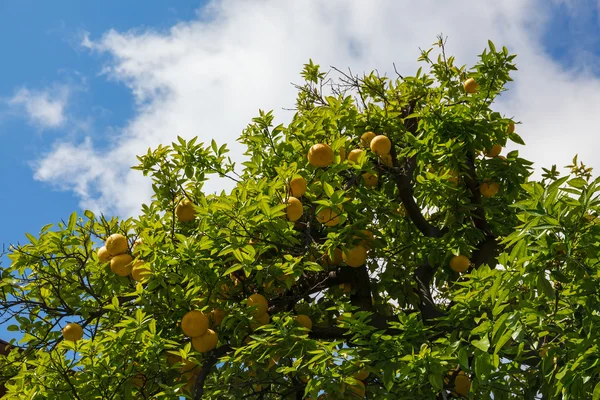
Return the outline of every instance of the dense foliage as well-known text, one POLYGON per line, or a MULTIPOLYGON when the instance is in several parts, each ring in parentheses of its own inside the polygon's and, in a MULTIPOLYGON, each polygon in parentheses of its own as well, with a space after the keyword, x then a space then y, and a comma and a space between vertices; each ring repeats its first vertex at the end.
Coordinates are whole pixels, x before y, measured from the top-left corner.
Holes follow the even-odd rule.
POLYGON ((473 69, 455 66, 455 59, 446 55, 442 39, 418 58, 426 65, 413 76, 380 77, 376 72, 360 77, 334 69, 334 80, 311 61, 304 67, 294 115, 289 125, 274 126, 273 112, 261 112, 238 138, 248 151, 240 167, 227 158, 227 147, 184 140, 146 152, 134 168, 152 179, 154 197, 137 219, 106 219, 89 211, 27 237, 30 243, 13 246, 1 277, 3 315, 22 339, 0 360, 9 398, 48 399, 114 399, 169 398, 244 399, 367 398, 371 399, 514 398, 600 399, 598 352, 600 256, 599 183, 576 158, 564 177, 552 166, 540 181, 531 180, 531 164, 512 151, 504 156, 498 154, 509 140, 523 145, 512 120, 490 108, 510 79, 514 56, 490 43, 473 69), (197 323, 208 321, 191 340, 182 330, 181 319, 191 310, 202 311, 197 323), (213 175, 234 181, 234 189, 214 195, 203 191, 203 183, 213 175), (99 253, 98 248, 114 233, 127 237, 126 246, 116 251, 118 236, 99 253), (219 340, 213 350, 208 335, 219 340))

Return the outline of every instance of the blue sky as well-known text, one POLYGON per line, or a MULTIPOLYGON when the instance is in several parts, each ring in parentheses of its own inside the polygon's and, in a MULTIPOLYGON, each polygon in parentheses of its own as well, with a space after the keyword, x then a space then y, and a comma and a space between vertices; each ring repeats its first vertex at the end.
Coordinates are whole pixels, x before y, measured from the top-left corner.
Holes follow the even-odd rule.
MULTIPOLYGON (((237 0, 215 1, 211 14, 198 14, 203 2, 149 0, 142 2, 107 0, 101 2, 63 1, 0 0, 0 161, 5 183, 0 197, 0 245, 24 241, 24 231, 35 235, 43 225, 68 218, 70 213, 87 207, 110 214, 134 216, 140 203, 149 199, 148 182, 128 169, 137 155, 160 143, 168 144, 178 135, 232 143, 259 108, 274 109, 283 122, 290 116, 280 109, 294 105, 294 91, 289 82, 298 82, 301 65, 310 58, 324 66, 351 67, 356 71, 374 69, 392 72, 392 61, 407 74, 414 73, 419 47, 426 48, 440 31, 449 37, 449 51, 457 55, 460 63, 472 64, 489 39, 519 54, 513 90, 497 103, 499 110, 523 122, 519 132, 531 146, 522 154, 545 166, 555 162, 562 167, 577 152, 592 164, 600 163, 592 150, 600 147, 595 128, 600 123, 597 108, 600 103, 598 5, 593 1, 526 0, 485 6, 478 1, 447 7, 430 0, 404 7, 393 1, 381 1, 381 10, 359 1, 305 1, 286 6, 277 1, 245 2, 237 0)), ((241 151, 234 147, 233 156, 239 158, 241 151)), ((220 189, 218 181, 208 189, 220 189)), ((11 337, 0 329, 1 338, 11 337)))

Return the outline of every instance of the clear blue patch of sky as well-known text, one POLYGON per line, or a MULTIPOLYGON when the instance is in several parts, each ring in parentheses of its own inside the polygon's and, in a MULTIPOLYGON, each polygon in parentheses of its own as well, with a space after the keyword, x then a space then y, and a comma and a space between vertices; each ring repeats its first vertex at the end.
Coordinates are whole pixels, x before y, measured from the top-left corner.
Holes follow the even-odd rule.
POLYGON ((549 8, 549 16, 542 37, 542 44, 546 52, 564 68, 578 70, 585 69, 595 75, 600 75, 600 25, 599 4, 594 0, 579 0, 569 5, 562 2, 557 3, 549 1, 543 3, 549 8))

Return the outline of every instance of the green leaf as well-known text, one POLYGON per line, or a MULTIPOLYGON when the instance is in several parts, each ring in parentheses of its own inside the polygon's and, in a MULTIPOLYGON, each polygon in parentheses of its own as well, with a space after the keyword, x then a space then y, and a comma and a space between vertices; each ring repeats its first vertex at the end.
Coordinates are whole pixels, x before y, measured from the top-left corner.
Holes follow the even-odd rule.
POLYGON ((77 214, 78 213, 74 212, 70 215, 67 230, 69 231, 73 231, 76 225, 77 219, 77 214))
POLYGON ((513 332, 511 329, 507 329, 504 333, 499 339, 495 346, 494 350, 494 354, 497 354, 502 347, 510 340, 513 332))
POLYGON ((243 268, 243 266, 241 263, 237 263, 227 269, 222 275, 222 276, 226 276, 230 274, 243 268))
POLYGON ((18 326, 13 324, 14 325, 9 325, 6 329, 9 331, 19 331, 19 327, 18 326))
POLYGON ((593 392, 592 400, 600 400, 600 382, 595 385, 593 392))
POLYGON ((586 186, 587 184, 586 180, 580 177, 569 180, 567 183, 570 186, 580 189, 586 186))
POLYGON ((471 344, 484 352, 487 352, 490 347, 489 337, 486 334, 482 339, 478 340, 475 340, 471 341, 471 344))

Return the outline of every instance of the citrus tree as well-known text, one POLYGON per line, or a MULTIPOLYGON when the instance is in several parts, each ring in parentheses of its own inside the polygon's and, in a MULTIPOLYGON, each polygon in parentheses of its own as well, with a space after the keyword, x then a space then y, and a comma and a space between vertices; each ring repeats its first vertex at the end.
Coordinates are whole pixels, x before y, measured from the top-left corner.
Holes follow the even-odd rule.
POLYGON ((382 77, 375 73, 360 76, 334 69, 335 80, 311 61, 303 67, 294 116, 289 124, 275 126, 273 112, 261 112, 238 138, 246 148, 246 159, 239 167, 227 157, 227 147, 183 140, 148 151, 134 168, 152 179, 154 196, 137 219, 108 219, 88 211, 55 225, 44 226, 37 236, 27 235, 29 242, 12 248, 1 278, 3 316, 20 340, 11 342, 11 351, 0 359, 8 398, 49 399, 129 399, 185 397, 199 399, 299 399, 600 398, 598 344, 600 225, 598 221, 600 182, 576 159, 563 176, 552 166, 538 182, 531 178, 531 164, 514 151, 501 155, 508 140, 523 145, 512 119, 491 109, 495 99, 505 90, 515 55, 490 43, 473 68, 460 67, 446 54, 442 38, 418 58, 426 65, 413 76, 382 77), (203 192, 203 183, 212 176, 234 181, 232 190, 216 194, 203 192))

